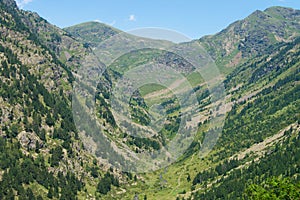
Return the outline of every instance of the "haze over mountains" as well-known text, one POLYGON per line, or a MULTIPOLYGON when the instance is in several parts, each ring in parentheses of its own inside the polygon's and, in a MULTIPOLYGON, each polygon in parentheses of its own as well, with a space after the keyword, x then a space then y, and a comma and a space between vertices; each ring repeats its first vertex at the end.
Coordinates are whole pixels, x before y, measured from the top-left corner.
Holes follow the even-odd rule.
MULTIPOLYGON (((299 174, 300 164, 299 124, 300 96, 300 36, 300 11, 289 8, 275 7, 255 12, 245 19, 235 22, 219 33, 191 41, 187 45, 196 45, 201 44, 215 63, 221 73, 215 78, 224 88, 224 100, 213 100, 211 90, 200 73, 193 73, 194 66, 185 59, 177 54, 158 49, 143 49, 126 53, 107 66, 99 58, 97 53, 102 52, 101 43, 123 32, 99 22, 89 22, 62 29, 50 24, 36 13, 20 10, 13 0, 0 0, 0 125, 0 199, 260 199, 276 198, 283 199, 288 195, 293 199, 300 198, 299 174), (131 121, 121 125, 113 111, 113 106, 110 99, 119 80, 125 77, 127 72, 152 62, 167 66, 179 72, 192 88, 184 87, 183 82, 170 82, 168 87, 155 84, 147 84, 135 90, 129 102, 128 111, 131 121), (187 134, 194 126, 196 131, 190 144, 180 157, 168 166, 150 172, 140 173, 122 171, 117 166, 129 162, 130 156, 126 157, 119 152, 109 153, 103 150, 117 147, 137 155, 146 152, 162 151, 176 137, 180 129, 182 120, 187 134), (90 72, 105 69, 94 88, 96 92, 92 102, 82 98, 75 98, 73 91, 78 79, 85 79, 81 72, 82 64, 90 61, 95 67, 90 72), (93 124, 84 124, 84 132, 78 126, 77 121, 89 119, 92 110, 103 136, 113 144, 107 146, 95 131, 93 124), (199 156, 207 137, 218 131, 222 133, 213 149, 204 157, 199 156), (194 93, 198 104, 180 105, 179 98, 171 90, 172 87, 189 99, 194 93), (74 114, 73 104, 77 102, 86 118, 78 120, 74 114), (142 138, 132 136, 131 132, 139 133, 143 131, 151 132, 150 137, 142 138), (224 118, 224 123, 211 123, 215 117, 224 118), (157 131, 152 132, 147 127, 154 122, 157 131), (281 187, 280 192, 275 193, 277 187, 281 187), (164 115, 159 114, 162 109, 164 115)), ((172 44, 172 42, 143 39, 144 44, 161 44, 181 49, 185 44, 172 44)), ((91 94, 89 85, 82 85, 80 95, 87 96, 91 94)), ((140 41, 138 37, 128 36, 128 38, 140 41)), ((181 137, 182 141, 188 137, 181 137)))

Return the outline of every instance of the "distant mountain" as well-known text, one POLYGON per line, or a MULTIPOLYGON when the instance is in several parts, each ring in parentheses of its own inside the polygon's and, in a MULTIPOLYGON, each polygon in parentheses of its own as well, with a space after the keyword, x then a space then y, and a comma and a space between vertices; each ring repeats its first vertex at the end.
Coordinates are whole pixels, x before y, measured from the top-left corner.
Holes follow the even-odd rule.
POLYGON ((262 11, 256 11, 246 18, 242 20, 233 23, 219 33, 201 38, 199 41, 206 49, 222 70, 229 72, 231 69, 245 61, 249 58, 269 53, 268 50, 271 45, 282 42, 287 42, 291 41, 300 34, 300 11, 289 8, 277 7, 272 7, 262 11))
POLYGON ((101 42, 108 38, 117 34, 121 32, 121 31, 114 28, 108 25, 102 23, 96 22, 87 22, 85 23, 84 23, 65 28, 63 29, 67 32, 80 41, 86 46, 95 47, 101 42))

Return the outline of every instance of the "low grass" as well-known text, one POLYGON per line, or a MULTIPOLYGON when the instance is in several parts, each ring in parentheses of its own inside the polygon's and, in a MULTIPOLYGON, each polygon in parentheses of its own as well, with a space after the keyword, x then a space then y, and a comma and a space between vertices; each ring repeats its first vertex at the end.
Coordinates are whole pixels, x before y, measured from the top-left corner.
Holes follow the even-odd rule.
POLYGON ((139 90, 142 96, 144 96, 151 93, 156 92, 167 88, 161 85, 157 84, 152 83, 154 84, 149 84, 143 85, 143 86, 139 88, 139 90))

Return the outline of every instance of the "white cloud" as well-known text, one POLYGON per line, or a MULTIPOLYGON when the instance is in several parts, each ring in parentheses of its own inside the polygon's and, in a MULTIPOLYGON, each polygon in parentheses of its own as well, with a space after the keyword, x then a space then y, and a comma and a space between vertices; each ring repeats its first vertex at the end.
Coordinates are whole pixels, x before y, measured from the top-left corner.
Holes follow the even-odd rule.
POLYGON ((92 21, 95 21, 93 22, 103 23, 101 20, 97 19, 92 21))
POLYGON ((27 4, 31 3, 33 0, 17 0, 16 2, 18 6, 18 7, 22 8, 27 4))
POLYGON ((129 17, 129 21, 136 21, 136 19, 135 15, 131 14, 129 17))

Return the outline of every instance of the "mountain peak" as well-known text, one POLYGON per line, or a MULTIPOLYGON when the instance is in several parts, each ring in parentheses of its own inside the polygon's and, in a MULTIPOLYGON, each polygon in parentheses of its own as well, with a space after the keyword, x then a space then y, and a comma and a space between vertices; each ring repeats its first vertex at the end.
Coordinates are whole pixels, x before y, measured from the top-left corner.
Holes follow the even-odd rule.
POLYGON ((223 61, 222 64, 230 67, 235 65, 243 60, 243 59, 251 56, 264 54, 268 49, 267 47, 274 44, 285 41, 286 42, 291 40, 300 34, 300 11, 295 9, 280 7, 271 7, 263 11, 257 10, 244 19, 233 23, 228 27, 215 35, 201 38, 200 41, 207 49, 212 57, 223 61), (230 59, 229 63, 225 61, 224 57, 230 59))
POLYGON ((300 19, 300 10, 296 10, 292 8, 282 7, 279 6, 276 6, 268 8, 263 12, 273 17, 281 19, 300 19))
POLYGON ((110 26, 106 24, 95 20, 96 21, 92 21, 84 22, 67 28, 75 27, 79 27, 77 28, 82 27, 86 27, 84 28, 91 27, 89 28, 94 27, 110 27, 110 26))
POLYGON ((249 22, 249 20, 251 21, 253 19, 259 19, 264 20, 267 16, 268 15, 264 12, 260 10, 257 10, 255 11, 247 17, 245 18, 246 22, 248 20, 249 22))
POLYGON ((89 46, 93 47, 97 46, 100 42, 108 38, 121 32, 121 31, 117 29, 103 23, 96 21, 89 21, 91 22, 87 22, 76 25, 69 27, 63 29, 71 34, 77 39, 82 41, 89 46))
POLYGON ((264 10, 264 12, 268 12, 272 11, 283 12, 289 11, 289 12, 293 11, 291 12, 295 11, 295 9, 286 7, 277 6, 273 6, 271 7, 270 7, 264 10))

